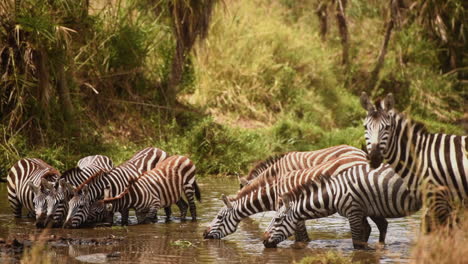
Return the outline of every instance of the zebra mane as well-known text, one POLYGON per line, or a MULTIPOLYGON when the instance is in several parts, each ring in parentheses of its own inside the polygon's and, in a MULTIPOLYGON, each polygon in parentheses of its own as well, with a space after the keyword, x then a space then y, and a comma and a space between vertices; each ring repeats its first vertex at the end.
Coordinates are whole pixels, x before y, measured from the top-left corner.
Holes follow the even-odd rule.
POLYGON ((132 178, 131 180, 130 178, 127 188, 125 190, 116 196, 111 198, 104 198, 103 201, 104 203, 108 203, 122 198, 128 193, 133 186, 140 178, 132 178))
POLYGON ((261 187, 264 187, 266 184, 271 182, 272 180, 267 177, 266 177, 263 175, 260 176, 251 180, 249 184, 245 186, 240 190, 238 192, 235 198, 228 198, 231 200, 236 200, 248 194, 261 187))
POLYGON ((285 156, 288 153, 281 153, 283 154, 274 155, 269 157, 265 160, 256 162, 253 168, 251 169, 246 177, 247 180, 251 180, 255 178, 259 175, 269 167, 285 156))
POLYGON ((106 170, 101 169, 91 176, 85 181, 76 188, 75 191, 77 192, 81 190, 85 187, 84 186, 88 184, 95 179, 103 174, 109 172, 106 170))
POLYGON ((61 175, 59 171, 54 168, 51 168, 40 177, 43 178, 47 179, 49 177, 53 177, 57 176, 61 177, 59 176, 61 175))

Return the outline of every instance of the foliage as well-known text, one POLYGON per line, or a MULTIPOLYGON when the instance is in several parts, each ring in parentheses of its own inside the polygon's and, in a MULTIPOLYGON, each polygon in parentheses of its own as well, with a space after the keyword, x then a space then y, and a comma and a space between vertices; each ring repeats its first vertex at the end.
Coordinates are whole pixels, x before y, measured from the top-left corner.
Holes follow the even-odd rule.
POLYGON ((427 264, 438 263, 442 264, 447 263, 465 263, 465 257, 468 252, 468 248, 465 243, 468 238, 468 220, 466 217, 467 213, 465 212, 461 219, 460 224, 453 228, 445 227, 440 227, 436 230, 428 234, 421 234, 417 241, 417 242, 412 251, 412 263, 423 263, 427 264))
POLYGON ((295 263, 300 264, 343 264, 360 263, 358 262, 353 262, 351 258, 343 256, 340 252, 329 251, 324 254, 319 254, 316 256, 306 257, 295 263))

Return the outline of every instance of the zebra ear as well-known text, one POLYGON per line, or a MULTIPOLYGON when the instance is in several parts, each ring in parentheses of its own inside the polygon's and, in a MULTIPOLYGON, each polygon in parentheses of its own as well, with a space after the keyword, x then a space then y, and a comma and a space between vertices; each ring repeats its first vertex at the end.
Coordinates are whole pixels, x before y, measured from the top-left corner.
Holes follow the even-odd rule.
POLYGON ((360 99, 361 106, 366 110, 369 112, 373 111, 374 109, 374 107, 370 101, 368 95, 367 96, 366 92, 362 92, 360 99))
POLYGON ((36 194, 40 192, 40 190, 39 186, 33 185, 35 184, 31 181, 30 180, 27 184, 32 191, 36 194))
POLYGON ((393 109, 395 103, 394 101, 394 97, 392 93, 389 93, 384 100, 384 106, 386 111, 388 111, 392 109, 393 109))
POLYGON ((284 193, 281 197, 281 198, 283 202, 284 207, 285 205, 286 210, 289 210, 290 209, 290 205, 291 199, 289 195, 285 194, 284 193))
POLYGON ((62 178, 59 182, 60 186, 64 189, 70 191, 68 192, 72 193, 76 192, 76 188, 71 184, 63 179, 62 178))
POLYGON ((232 209, 233 207, 231 203, 226 195, 222 194, 222 197, 221 197, 223 201, 227 208, 232 209))
POLYGON ((241 186, 243 187, 249 184, 249 182, 246 178, 242 177, 239 177, 238 175, 238 179, 239 181, 241 186))
POLYGON ((113 204, 111 203, 106 203, 105 206, 105 210, 109 212, 111 212, 113 208, 113 204))
POLYGON ((54 188, 53 184, 52 184, 44 178, 41 178, 41 184, 40 184, 44 189, 53 190, 54 190, 54 188))
POLYGON ((86 183, 83 188, 82 187, 81 191, 83 195, 87 195, 88 193, 88 186, 86 183))

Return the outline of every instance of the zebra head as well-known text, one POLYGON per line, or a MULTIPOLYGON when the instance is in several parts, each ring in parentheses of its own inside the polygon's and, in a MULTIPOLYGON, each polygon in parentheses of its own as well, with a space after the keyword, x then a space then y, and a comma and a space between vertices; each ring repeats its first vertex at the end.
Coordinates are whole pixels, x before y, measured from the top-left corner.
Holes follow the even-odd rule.
POLYGON ((205 239, 220 239, 236 231, 237 226, 240 220, 237 216, 233 206, 230 200, 223 193, 222 198, 225 205, 218 213, 216 217, 212 221, 205 231, 203 235, 205 239))
POLYGON ((368 111, 367 115, 364 122, 366 144, 371 168, 375 168, 379 167, 383 160, 384 154, 388 151, 392 134, 393 132, 395 121, 393 115, 391 114, 394 104, 394 98, 391 92, 382 100, 378 101, 375 105, 370 102, 369 98, 365 92, 363 92, 360 99, 362 107, 368 111))
POLYGON ((36 219, 36 227, 40 228, 45 227, 44 225, 44 221, 46 214, 46 197, 48 194, 50 189, 50 184, 46 179, 42 178, 40 184, 36 186, 32 181, 29 181, 28 184, 29 188, 32 190, 33 194, 33 199, 34 211, 36 219))
POLYGON ((113 209, 112 203, 108 202, 105 200, 110 198, 110 189, 108 186, 104 191, 104 200, 99 200, 91 204, 88 216, 86 220, 86 223, 91 224, 102 222, 104 221, 111 225, 113 220, 113 213, 112 209, 113 209))
POLYGON ((291 204, 289 196, 284 195, 280 198, 283 202, 283 206, 279 209, 267 228, 264 235, 264 239, 263 243, 266 248, 274 248, 281 242, 285 240, 289 237, 293 235, 297 225, 298 219, 293 216, 293 211, 291 208, 291 204))
POLYGON ((68 205, 68 201, 71 197, 74 191, 74 186, 67 182, 63 179, 61 179, 55 183, 54 187, 49 193, 46 198, 47 206, 47 213, 45 221, 46 226, 51 223, 55 226, 59 225, 63 218, 67 210, 68 205))
POLYGON ((86 221, 89 213, 89 209, 91 204, 91 200, 88 191, 88 186, 86 183, 82 189, 78 191, 75 191, 73 196, 68 203, 68 210, 67 217, 64 224, 64 227, 71 228, 76 228, 86 221))

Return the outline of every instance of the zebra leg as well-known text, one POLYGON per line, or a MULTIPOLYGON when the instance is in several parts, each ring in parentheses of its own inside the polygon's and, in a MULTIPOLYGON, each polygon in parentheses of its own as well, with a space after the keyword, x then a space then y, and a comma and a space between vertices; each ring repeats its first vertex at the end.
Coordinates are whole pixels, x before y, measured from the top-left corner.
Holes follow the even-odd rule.
POLYGON ((187 212, 188 206, 188 205, 184 200, 183 198, 180 198, 176 203, 180 211, 180 216, 181 220, 185 220, 187 212))
POLYGON ((302 220, 297 222, 295 233, 295 241, 298 242, 309 242, 310 240, 310 239, 307 232, 305 222, 306 221, 302 220))
POLYGON ((375 224, 376 224, 380 234, 379 235, 379 243, 385 244, 386 235, 387 231, 388 224, 387 220, 383 217, 377 217, 374 216, 370 217, 375 224))
POLYGON ((189 188, 187 188, 185 194, 188 201, 188 202, 190 213, 192 217, 192 221, 195 221, 197 216, 196 211, 195 198, 193 189, 189 188))
POLYGON ((364 219, 363 221, 364 216, 362 212, 358 212, 354 211, 348 215, 348 219, 350 224, 352 235, 352 239, 354 248, 357 249, 364 249, 368 248, 367 246, 367 242, 363 241, 365 228, 363 226, 364 219))
POLYGON ((121 214, 121 225, 123 226, 127 226, 128 224, 129 213, 129 209, 125 209, 120 212, 121 214))
POLYGON ((168 206, 164 208, 166 216, 166 221, 170 221, 171 215, 172 213, 171 206, 168 206))
POLYGON ((368 242, 372 229, 366 217, 363 218, 363 222, 362 224, 363 230, 362 235, 363 233, 362 241, 368 242))
POLYGON ((150 207, 145 219, 144 218, 144 223, 152 223, 157 222, 157 210, 159 209, 158 206, 154 206, 154 205, 150 207))
POLYGON ((8 198, 10 205, 10 206, 12 209, 15 218, 21 218, 22 212, 22 205, 21 203, 16 196, 16 194, 13 194, 9 193, 8 198))

